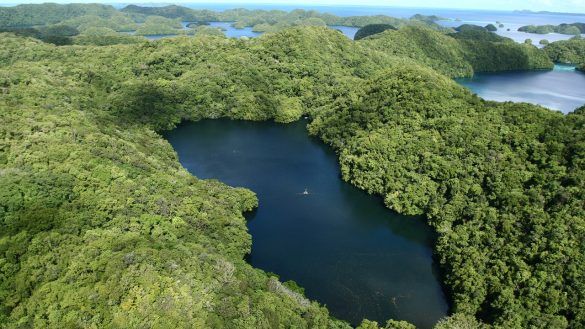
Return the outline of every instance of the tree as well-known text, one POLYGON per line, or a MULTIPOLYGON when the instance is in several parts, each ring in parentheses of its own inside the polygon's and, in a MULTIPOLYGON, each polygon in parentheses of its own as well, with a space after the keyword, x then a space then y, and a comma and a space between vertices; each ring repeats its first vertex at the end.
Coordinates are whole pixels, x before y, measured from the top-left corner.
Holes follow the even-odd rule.
POLYGON ((275 121, 283 123, 289 123, 298 120, 302 116, 303 112, 301 101, 297 98, 285 98, 280 101, 280 105, 277 110, 275 116, 275 121))

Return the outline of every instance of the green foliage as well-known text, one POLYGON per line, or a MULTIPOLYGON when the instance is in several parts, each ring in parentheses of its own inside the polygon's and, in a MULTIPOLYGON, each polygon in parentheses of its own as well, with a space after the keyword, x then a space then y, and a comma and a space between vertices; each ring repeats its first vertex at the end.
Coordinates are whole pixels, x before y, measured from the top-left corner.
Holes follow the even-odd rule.
POLYGON ((125 13, 136 14, 147 16, 159 16, 174 19, 179 19, 184 21, 205 22, 221 20, 218 13, 208 10, 195 10, 185 7, 174 5, 151 7, 146 7, 134 5, 128 5, 120 10, 125 13))
POLYGON ((391 24, 397 26, 401 26, 409 21, 383 15, 371 16, 355 16, 341 17, 326 13, 322 13, 312 10, 303 10, 299 9, 288 12, 279 10, 272 10, 270 11, 260 10, 234 9, 225 11, 220 14, 219 20, 224 21, 236 21, 235 26, 240 27, 254 27, 261 24, 273 26, 277 25, 292 26, 302 25, 300 22, 317 19, 327 25, 335 25, 361 27, 371 24, 391 24))
POLYGON ((569 35, 579 35, 582 33, 580 29, 576 26, 564 26, 559 29, 559 33, 569 35))
POLYGON ((327 26, 326 22, 320 18, 316 17, 311 17, 306 19, 305 19, 298 22, 296 25, 301 26, 327 26))
POLYGON ((462 48, 457 40, 442 33, 427 28, 417 27, 405 27, 396 31, 390 30, 360 41, 368 46, 394 56, 405 57, 411 58, 418 62, 429 66, 444 74, 455 77, 473 75, 473 67, 464 59, 464 53, 462 48))
MULTIPOLYGON (((248 190, 232 188, 213 180, 205 181, 195 178, 181 167, 171 146, 149 127, 154 120, 170 123, 175 121, 173 112, 154 113, 142 123, 124 118, 136 118, 108 108, 132 103, 117 101, 121 96, 143 91, 134 98, 149 111, 158 108, 156 97, 174 94, 166 64, 188 71, 203 69, 198 56, 207 53, 206 58, 231 63, 235 74, 242 77, 238 58, 228 58, 238 53, 239 43, 220 38, 178 38, 174 42, 103 47, 57 47, 7 35, 0 35, 0 114, 2 118, 0 150, 0 251, 1 264, 0 297, 2 328, 37 327, 47 328, 80 327, 270 328, 279 326, 301 328, 348 328, 345 324, 330 318, 327 310, 246 263, 243 258, 252 246, 242 214, 258 205, 254 194, 248 190), (168 58, 167 53, 199 51, 184 62, 175 62, 178 57, 168 58), (212 50, 226 41, 226 50, 212 50), (227 50, 233 53, 225 57, 216 57, 227 50)), ((194 88, 189 96, 194 97, 207 88, 198 86, 195 80, 185 79, 194 88)))
POLYGON ((12 7, 0 7, 0 27, 31 27, 39 25, 55 24, 71 18, 88 15, 92 15, 106 18, 116 14, 117 12, 115 8, 109 5, 95 4, 66 4, 62 5, 53 3, 46 3, 42 4, 23 4, 12 7))
POLYGON ((573 38, 569 40, 558 41, 548 44, 544 49, 544 50, 551 60, 558 63, 573 64, 585 64, 585 39, 579 38, 573 38))
POLYGON ((68 45, 72 43, 71 37, 78 35, 79 31, 75 28, 70 26, 64 25, 53 25, 45 27, 35 28, 10 28, 0 29, 0 32, 10 32, 20 36, 30 37, 38 39, 48 43, 51 43, 57 45, 68 45))
MULTIPOLYGON (((255 32, 277 32, 284 29, 296 26, 326 26, 327 24, 321 18, 313 17, 296 20, 291 22, 287 21, 280 21, 274 24, 264 23, 260 23, 253 26, 252 30, 255 32)), ((247 26, 240 21, 233 24, 242 27, 247 26)))
POLYGON ((523 26, 518 29, 518 31, 530 33, 543 34, 553 33, 557 33, 571 35, 578 35, 585 32, 585 23, 574 23, 570 24, 561 24, 556 26, 552 25, 542 25, 538 26, 532 25, 523 26))
MULTIPOLYGON (((455 315, 438 323, 438 328, 482 328, 480 321, 504 328, 579 328, 585 326, 585 256, 582 245, 585 228, 585 108, 567 115, 526 104, 485 102, 447 77, 469 75, 476 71, 551 67, 546 53, 530 45, 519 45, 473 28, 450 36, 429 28, 409 26, 354 42, 326 27, 295 27, 248 41, 206 35, 110 46, 56 46, 11 34, 0 34, 0 205, 0 321, 3 328, 123 327, 228 328, 348 328, 347 324, 331 318, 325 308, 306 299, 294 284, 284 284, 242 260, 252 245, 242 213, 258 205, 253 192, 227 186, 214 180, 198 180, 181 167, 171 146, 156 132, 173 128, 179 121, 226 117, 234 119, 291 121, 306 113, 313 119, 308 130, 337 149, 343 178, 368 192, 382 196, 386 205, 404 214, 425 214, 439 235, 435 249, 455 315)), ((71 39, 118 37, 105 27, 96 26, 71 39)), ((164 25, 178 30, 177 19, 149 17, 146 26, 164 25)), ((389 321, 385 328, 412 328, 404 322, 389 321)), ((365 320, 361 328, 377 328, 378 324, 365 320)), ((335 17, 316 17, 329 24, 335 17)))
POLYGON ((111 6, 84 4, 63 5, 51 4, 42 4, 0 8, 0 18, 5 18, 4 24, 0 23, 0 31, 4 32, 8 31, 39 38, 38 31, 27 30, 36 26, 57 24, 74 28, 82 32, 88 29, 92 30, 91 38, 85 37, 74 40, 68 36, 53 35, 40 39, 59 45, 75 43, 88 44, 94 39, 97 45, 104 45, 122 43, 130 43, 136 41, 120 36, 115 37, 110 33, 98 35, 96 31, 106 32, 105 28, 120 32, 136 31, 136 35, 144 36, 153 35, 176 35, 193 34, 218 35, 217 31, 209 29, 199 28, 184 31, 180 25, 181 21, 189 21, 188 27, 207 24, 212 21, 234 22, 233 26, 237 28, 251 27, 256 32, 275 32, 295 26, 317 26, 336 25, 361 27, 373 24, 400 26, 427 26, 437 30, 444 29, 434 22, 442 18, 435 16, 414 15, 411 19, 399 19, 383 15, 373 16, 357 16, 341 17, 315 11, 297 10, 289 11, 273 10, 267 11, 261 10, 232 9, 219 12, 204 10, 197 10, 175 5, 156 7, 144 7, 130 4, 118 12, 111 6))
POLYGON ((585 256, 578 242, 583 238, 585 213, 582 203, 585 196, 584 137, 585 117, 581 115, 566 115, 525 104, 485 102, 432 70, 412 64, 391 66, 371 80, 359 97, 340 99, 317 115, 309 127, 311 133, 321 137, 339 152, 341 171, 344 179, 370 193, 382 195, 388 207, 407 214, 425 214, 440 235, 436 247, 453 304, 453 312, 478 317, 488 323, 507 328, 581 327, 585 321, 583 268, 585 256))
POLYGON ((554 33, 555 31, 555 26, 551 25, 543 25, 541 26, 529 25, 527 26, 523 26, 518 29, 518 31, 522 32, 540 34, 545 34, 554 33))
POLYGON ((551 69, 555 66, 545 53, 530 43, 520 44, 508 41, 498 42, 470 39, 459 39, 459 41, 466 61, 471 64, 475 72, 489 72, 519 70, 551 69))
POLYGON ((180 34, 182 27, 180 19, 171 19, 160 16, 149 16, 146 20, 136 31, 136 35, 171 35, 180 34))
POLYGON ((79 35, 73 38, 72 43, 78 45, 90 45, 103 46, 119 44, 134 44, 148 41, 145 38, 117 33, 115 31, 105 28, 90 28, 92 29, 87 29, 79 35))
POLYGON ((448 20, 448 18, 443 17, 435 15, 428 15, 416 14, 411 17, 411 20, 417 20, 427 22, 433 22, 444 20, 448 20))
POLYGON ((470 76, 475 72, 485 72, 530 69, 551 69, 553 64, 544 52, 530 45, 519 45, 509 39, 500 37, 495 34, 488 32, 482 27, 470 25, 464 25, 459 28, 459 32, 447 35, 431 29, 422 27, 404 27, 397 31, 387 31, 360 41, 366 43, 371 47, 393 55, 412 58, 418 62, 425 64, 448 76, 455 77, 470 76))
POLYGON ((275 121, 277 122, 288 123, 296 121, 301 117, 303 113, 303 109, 301 101, 297 98, 284 98, 280 103, 275 115, 275 121))
POLYGON ((121 35, 114 30, 106 27, 91 27, 83 30, 80 34, 83 36, 116 36, 121 35))
POLYGON ((513 42, 512 40, 498 35, 494 33, 490 33, 486 28, 480 26, 465 24, 460 26, 455 29, 458 33, 452 34, 451 36, 458 39, 463 39, 479 41, 502 42, 513 42))
POLYGON ((374 321, 365 320, 355 329, 416 329, 416 327, 408 322, 402 321, 391 320, 387 321, 386 325, 382 327, 376 322, 374 321))
POLYGON ((397 26, 414 25, 424 25, 439 29, 441 28, 434 22, 442 18, 435 16, 414 15, 410 20, 395 18, 383 15, 369 16, 354 16, 342 17, 326 13, 322 13, 312 10, 305 10, 299 9, 290 11, 276 10, 252 10, 240 8, 217 12, 206 10, 199 10, 173 5, 158 7, 144 7, 133 5, 129 5, 120 11, 128 14, 144 16, 160 16, 174 19, 179 18, 184 21, 190 21, 199 23, 213 21, 234 22, 233 26, 237 28, 252 27, 255 32, 275 32, 292 26, 318 26, 333 25, 359 27, 363 27, 367 25, 378 24, 397 26))
POLYGON ((371 24, 363 27, 359 29, 356 33, 354 37, 354 40, 359 40, 365 38, 369 36, 383 32, 387 30, 395 30, 397 29, 393 26, 388 24, 371 24))
POLYGON ((485 29, 490 32, 494 32, 498 30, 498 29, 495 25, 491 24, 489 24, 485 26, 485 29))
POLYGON ((139 26, 129 17, 121 14, 117 14, 107 18, 105 18, 93 15, 81 16, 64 21, 59 24, 71 26, 77 29, 82 32, 88 29, 102 28, 106 28, 111 29, 115 31, 122 32, 135 31, 139 26))
POLYGON ((489 327, 479 322, 472 316, 466 315, 459 313, 457 313, 449 317, 441 320, 436 324, 435 329, 484 329, 489 327))

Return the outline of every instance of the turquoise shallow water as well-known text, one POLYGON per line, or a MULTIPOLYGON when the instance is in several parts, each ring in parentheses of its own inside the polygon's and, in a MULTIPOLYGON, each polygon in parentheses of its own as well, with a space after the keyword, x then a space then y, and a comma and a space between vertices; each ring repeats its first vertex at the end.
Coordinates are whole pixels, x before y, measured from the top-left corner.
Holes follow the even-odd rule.
POLYGON ((400 216, 384 207, 380 198, 369 195, 342 181, 335 154, 321 142, 307 136, 305 121, 284 125, 267 122, 250 122, 219 120, 207 120, 199 122, 183 124, 166 136, 177 152, 182 165, 199 178, 214 178, 233 186, 244 186, 256 192, 259 199, 259 208, 249 215, 249 230, 254 240, 249 262, 254 266, 279 275, 283 281, 293 280, 306 289, 306 296, 327 305, 334 316, 356 324, 366 317, 383 323, 390 318, 410 321, 421 328, 431 328, 438 319, 446 315, 448 307, 440 285, 432 253, 434 234, 421 218, 400 216))

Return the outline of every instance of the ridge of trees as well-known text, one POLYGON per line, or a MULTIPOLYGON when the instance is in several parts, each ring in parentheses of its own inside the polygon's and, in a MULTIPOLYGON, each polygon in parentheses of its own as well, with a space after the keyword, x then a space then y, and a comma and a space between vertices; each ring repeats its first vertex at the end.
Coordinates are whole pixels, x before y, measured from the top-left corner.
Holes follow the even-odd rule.
POLYGON ((581 64, 585 64, 585 39, 578 37, 567 40, 558 41, 551 43, 547 44, 544 48, 544 50, 551 59, 555 62, 559 63, 580 65, 581 64))
POLYGON ((568 24, 565 23, 557 25, 537 25, 539 26, 531 25, 523 26, 518 29, 518 31, 530 33, 543 34, 555 33, 571 35, 577 35, 585 33, 585 23, 574 23, 568 24))

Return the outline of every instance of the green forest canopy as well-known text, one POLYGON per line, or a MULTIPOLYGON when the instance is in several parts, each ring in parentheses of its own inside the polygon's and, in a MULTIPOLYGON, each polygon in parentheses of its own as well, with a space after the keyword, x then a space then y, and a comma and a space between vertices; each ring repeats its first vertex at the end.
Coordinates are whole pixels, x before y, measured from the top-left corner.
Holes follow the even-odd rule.
POLYGON ((393 26, 389 24, 372 24, 364 26, 359 29, 358 29, 354 37, 354 40, 359 40, 376 34, 381 33, 387 30, 396 30, 396 27, 393 26))
MULTIPOLYGON (((297 27, 249 40, 205 36, 108 46, 55 46, 12 34, 0 34, 0 114, 4 123, 0 128, 0 217, 0 322, 6 327, 185 327, 267 328, 271 327, 344 328, 348 325, 331 318, 325 308, 304 298, 292 284, 280 283, 276 278, 250 266, 243 259, 251 244, 242 213, 255 207, 258 201, 250 190, 231 188, 217 181, 196 179, 181 167, 172 148, 157 132, 173 128, 179 121, 226 117, 234 119, 292 121, 305 114, 311 117, 310 131, 337 150, 344 179, 369 192, 383 196, 388 207, 405 214, 424 214, 440 236, 435 247, 454 315, 438 323, 437 328, 493 326, 509 328, 579 328, 585 325, 585 255, 582 243, 585 232, 585 111, 565 115, 533 105, 483 101, 448 78, 477 72, 552 67, 543 51, 476 32, 450 35, 420 27, 405 27, 353 43, 337 31, 318 27, 297 27)), ((386 328, 409 328, 408 324, 390 321, 386 328)), ((363 329, 378 326, 366 320, 363 329)))
POLYGON ((571 38, 573 39, 559 41, 547 44, 544 49, 548 56, 554 61, 559 63, 572 64, 585 64, 585 39, 578 37, 571 38))
POLYGON ((148 17, 154 16, 163 17, 174 20, 202 23, 215 21, 232 22, 236 28, 251 27, 258 31, 273 31, 292 26, 315 25, 316 20, 324 25, 334 25, 362 27, 371 24, 391 24, 398 27, 410 24, 423 24, 440 28, 434 22, 441 18, 436 16, 415 15, 410 19, 399 19, 383 15, 369 16, 356 16, 342 17, 326 13, 322 13, 312 10, 303 10, 299 9, 290 11, 274 10, 265 10, 231 9, 223 11, 198 10, 174 5, 155 7, 146 7, 134 5, 128 5, 119 11, 108 5, 71 4, 63 5, 46 3, 38 5, 22 5, 11 7, 0 7, 0 28, 14 28, 31 27, 54 24, 61 22, 82 29, 87 25, 94 27, 106 27, 119 31, 137 30, 136 24, 144 23, 148 17))
POLYGON ((362 40, 360 43, 366 44, 371 48, 379 50, 389 54, 413 59, 419 63, 425 64, 450 77, 459 77, 472 76, 474 72, 488 72, 526 69, 551 69, 553 64, 546 54, 532 45, 518 44, 507 38, 500 37, 482 28, 478 30, 463 29, 458 33, 447 34, 424 27, 404 27, 396 31, 389 30, 362 40))
POLYGON ((28 27, 32 26, 54 24, 65 20, 87 15, 97 16, 103 18, 108 18, 119 13, 116 9, 110 5, 94 4, 65 4, 45 3, 41 5, 29 4, 23 4, 12 7, 0 7, 0 27, 28 27))
POLYGON ((537 25, 539 26, 531 25, 523 26, 518 29, 518 31, 530 33, 545 34, 553 33, 557 33, 571 35, 577 35, 585 33, 585 23, 576 23, 566 24, 564 23, 559 25, 537 25))
POLYGON ((158 7, 144 7, 130 4, 118 11, 113 6, 76 4, 66 5, 49 4, 23 5, 11 7, 0 7, 0 32, 14 32, 22 35, 34 37, 57 45, 80 44, 89 44, 91 39, 86 36, 75 40, 70 35, 46 34, 41 31, 46 29, 67 27, 76 29, 78 34, 91 29, 91 36, 96 39, 95 43, 101 45, 113 44, 118 40, 122 43, 133 43, 139 39, 128 38, 126 34, 121 33, 114 37, 110 30, 118 32, 131 32, 138 36, 161 35, 172 35, 219 34, 215 30, 194 27, 207 24, 214 21, 229 22, 236 28, 251 27, 254 32, 275 32, 294 26, 353 26, 360 27, 373 24, 391 24, 398 27, 409 25, 428 26, 438 30, 444 30, 435 21, 442 18, 435 16, 415 15, 410 19, 399 19, 383 15, 371 16, 357 16, 341 17, 312 10, 303 10, 299 9, 290 11, 233 9, 218 12, 207 10, 199 10, 173 5, 158 7), (181 21, 190 22, 184 29, 181 21), (105 32, 98 36, 98 31, 105 32))

